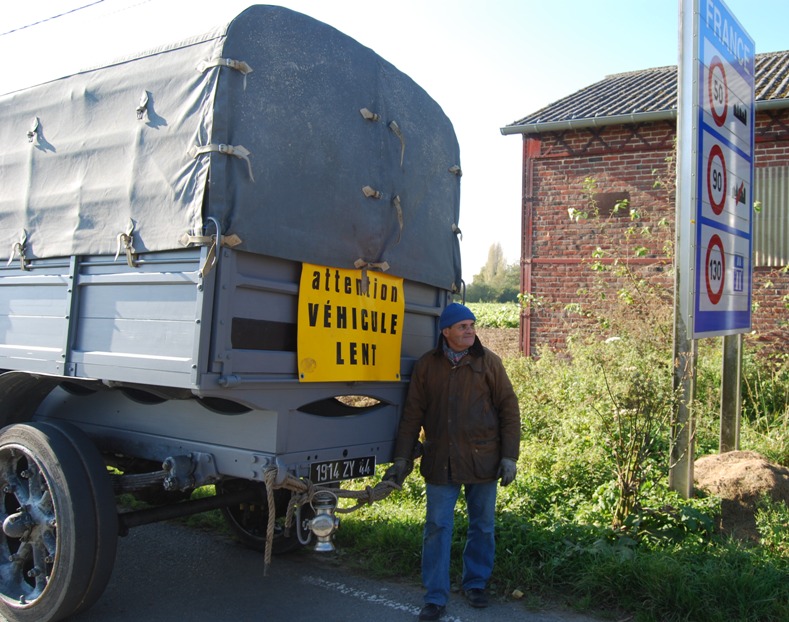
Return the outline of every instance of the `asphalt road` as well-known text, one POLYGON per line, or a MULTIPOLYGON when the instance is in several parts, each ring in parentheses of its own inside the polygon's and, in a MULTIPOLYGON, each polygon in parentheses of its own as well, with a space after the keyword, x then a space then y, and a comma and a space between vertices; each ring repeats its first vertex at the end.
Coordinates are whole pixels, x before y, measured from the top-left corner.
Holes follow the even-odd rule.
MULTIPOLYGON (((72 622, 226 622, 302 622, 391 622, 416 619, 423 602, 423 589, 413 581, 385 581, 370 579, 343 566, 336 555, 318 554, 306 549, 294 554, 275 557, 268 573, 264 576, 264 556, 215 531, 203 531, 172 523, 159 523, 131 529, 129 536, 118 539, 117 558, 107 587, 97 602, 89 609, 68 619, 72 622)), ((443 622, 511 622, 516 619, 534 622, 599 622, 596 618, 558 610, 533 611, 526 606, 526 600, 493 600, 487 609, 472 609, 459 594, 452 594, 443 622)), ((8 622, 1 614, 0 622, 8 622)))
MULTIPOLYGON (((202 621, 266 622, 313 620, 317 622, 390 622, 416 619, 422 603, 422 587, 410 583, 372 580, 345 570, 331 554, 327 557, 306 551, 274 558, 268 576, 264 576, 263 555, 246 548, 224 536, 165 523, 134 528, 126 538, 119 539, 118 558, 107 590, 92 608, 72 618, 73 622, 170 622, 177 620, 202 621)), ((529 610, 522 601, 494 602, 487 609, 476 610, 468 606, 460 595, 453 594, 443 621, 448 622, 510 622, 517 619, 535 622, 596 622, 593 618, 566 612, 529 610)))

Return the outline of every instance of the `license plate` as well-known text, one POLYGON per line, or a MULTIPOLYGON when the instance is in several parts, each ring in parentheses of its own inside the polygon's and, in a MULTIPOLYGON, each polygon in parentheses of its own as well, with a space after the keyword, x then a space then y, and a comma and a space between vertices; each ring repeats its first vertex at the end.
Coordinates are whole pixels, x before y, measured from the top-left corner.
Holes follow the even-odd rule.
POLYGON ((310 479, 313 483, 318 484, 370 476, 374 474, 376 461, 374 456, 366 456, 352 459, 345 459, 314 463, 310 465, 310 479))

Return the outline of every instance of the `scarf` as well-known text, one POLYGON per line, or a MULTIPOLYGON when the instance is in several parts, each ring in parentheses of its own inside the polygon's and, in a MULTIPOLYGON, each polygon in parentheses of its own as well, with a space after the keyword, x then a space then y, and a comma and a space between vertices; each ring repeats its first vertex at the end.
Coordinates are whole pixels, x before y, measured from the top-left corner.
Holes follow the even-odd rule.
POLYGON ((449 360, 453 366, 457 366, 463 357, 468 354, 468 349, 458 352, 452 350, 444 341, 443 345, 443 349, 444 353, 449 360))

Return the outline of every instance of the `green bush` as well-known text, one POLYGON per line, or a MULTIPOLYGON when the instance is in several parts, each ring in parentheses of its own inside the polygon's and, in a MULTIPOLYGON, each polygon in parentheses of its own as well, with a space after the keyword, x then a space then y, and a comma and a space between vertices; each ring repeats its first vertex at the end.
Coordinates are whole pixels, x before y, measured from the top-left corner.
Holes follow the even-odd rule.
POLYGON ((761 536, 760 543, 768 552, 785 558, 789 556, 789 509, 785 503, 772 501, 768 498, 762 498, 759 503, 755 517, 757 528, 761 536))

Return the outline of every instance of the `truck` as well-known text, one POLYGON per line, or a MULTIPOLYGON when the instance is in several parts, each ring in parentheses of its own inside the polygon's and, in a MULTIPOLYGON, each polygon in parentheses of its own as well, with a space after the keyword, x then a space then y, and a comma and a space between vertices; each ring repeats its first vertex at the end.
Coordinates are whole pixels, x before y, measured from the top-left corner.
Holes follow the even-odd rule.
POLYGON ((111 575, 119 537, 138 525, 219 508, 233 533, 249 546, 281 553, 316 541, 316 549, 331 549, 338 493, 390 461, 413 362, 437 343, 439 313, 462 290, 459 237, 460 162, 457 135, 440 106, 416 83, 369 48, 322 22, 277 6, 253 6, 208 33, 0 95, 0 489, 0 615, 13 622, 53 622, 87 609, 101 596, 111 575), (143 506, 120 504, 119 495, 134 495, 143 506), (216 491, 193 499, 194 490, 216 491))

